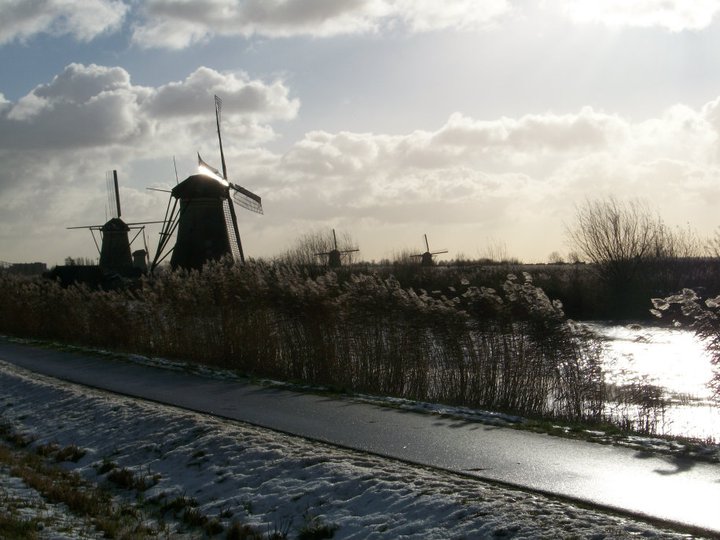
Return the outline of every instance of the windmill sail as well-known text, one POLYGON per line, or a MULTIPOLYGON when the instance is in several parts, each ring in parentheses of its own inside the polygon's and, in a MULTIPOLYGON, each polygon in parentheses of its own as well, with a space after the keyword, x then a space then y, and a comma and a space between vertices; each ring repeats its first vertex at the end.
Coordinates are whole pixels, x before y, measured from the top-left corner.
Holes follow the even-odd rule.
POLYGON ((263 211, 261 197, 246 189, 239 185, 230 183, 230 186, 233 190, 233 200, 241 207, 260 214, 264 213, 263 211))
POLYGON ((220 126, 221 119, 222 101, 216 94, 214 97, 215 102, 216 120, 217 130, 221 159, 222 169, 223 173, 222 178, 227 179, 227 171, 222 142, 220 126))
POLYGON ((108 202, 108 210, 112 218, 121 218, 121 212, 117 171, 116 170, 106 171, 106 183, 108 202))
POLYGON ((223 199, 223 210, 228 237, 229 244, 232 255, 235 260, 241 260, 244 258, 241 252, 241 245, 234 222, 234 213, 232 209, 232 203, 227 199, 223 199))

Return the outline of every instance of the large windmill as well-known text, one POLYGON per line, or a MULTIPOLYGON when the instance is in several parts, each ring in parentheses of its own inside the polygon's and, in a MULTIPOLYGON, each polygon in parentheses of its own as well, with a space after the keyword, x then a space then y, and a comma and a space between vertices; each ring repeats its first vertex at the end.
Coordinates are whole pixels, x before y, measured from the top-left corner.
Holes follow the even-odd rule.
POLYGON ((316 253, 315 256, 323 256, 327 257, 327 263, 330 268, 336 268, 342 266, 342 256, 351 253, 360 251, 356 248, 351 249, 339 250, 338 247, 335 229, 332 229, 333 241, 333 249, 327 252, 316 253))
POLYGON ((433 260, 433 256, 440 254, 448 253, 448 250, 442 250, 431 252, 429 246, 427 236, 425 233, 424 238, 426 247, 426 251, 424 253, 420 254, 411 255, 411 257, 417 257, 421 258, 421 266, 431 266, 434 264, 433 260))
MULTIPOLYGON (((130 246, 143 231, 145 225, 155 223, 162 223, 157 221, 126 223, 121 219, 121 209, 117 171, 113 170, 106 173, 108 208, 111 218, 103 225, 95 225, 68 227, 68 229, 78 229, 82 228, 89 229, 99 253, 99 268, 104 271, 122 274, 128 274, 134 266, 130 246), (129 234, 132 229, 137 231, 131 240, 129 234), (100 235, 100 246, 97 241, 96 232, 100 235)), ((148 253, 146 248, 144 254, 148 253)))
POLYGON ((215 95, 215 107, 216 123, 222 169, 222 173, 204 162, 198 153, 198 173, 189 177, 175 186, 171 192, 156 254, 152 266, 152 270, 172 252, 170 263, 172 268, 199 269, 210 260, 217 260, 229 254, 237 261, 245 262, 233 201, 241 207, 257 213, 263 214, 261 198, 243 187, 228 181, 220 128, 222 103, 219 97, 215 95), (168 249, 170 239, 177 232, 175 247, 168 249))

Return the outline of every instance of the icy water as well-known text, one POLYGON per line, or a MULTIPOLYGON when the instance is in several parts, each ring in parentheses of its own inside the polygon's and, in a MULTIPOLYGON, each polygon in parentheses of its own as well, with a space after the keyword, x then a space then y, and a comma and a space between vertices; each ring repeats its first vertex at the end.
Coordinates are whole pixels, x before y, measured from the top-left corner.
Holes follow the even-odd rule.
POLYGON ((607 382, 624 385, 632 380, 644 379, 649 383, 662 387, 671 403, 665 414, 663 425, 659 429, 659 433, 704 438, 712 437, 720 441, 720 407, 713 405, 710 399, 712 394, 707 385, 713 374, 709 356, 705 351, 702 343, 688 330, 631 325, 625 326, 591 323, 591 327, 606 338, 604 361, 607 382))

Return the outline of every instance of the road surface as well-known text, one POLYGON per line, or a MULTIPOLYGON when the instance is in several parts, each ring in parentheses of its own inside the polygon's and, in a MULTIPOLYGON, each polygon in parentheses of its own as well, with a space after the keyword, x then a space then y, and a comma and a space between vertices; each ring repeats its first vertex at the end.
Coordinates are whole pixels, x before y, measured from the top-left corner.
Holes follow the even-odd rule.
POLYGON ((694 528, 700 532, 720 536, 720 465, 623 448, 450 419, 340 399, 258 386, 143 365, 127 361, 27 346, 0 338, 0 360, 64 380, 245 422, 300 436, 419 464, 448 470, 585 502, 631 514, 694 528))

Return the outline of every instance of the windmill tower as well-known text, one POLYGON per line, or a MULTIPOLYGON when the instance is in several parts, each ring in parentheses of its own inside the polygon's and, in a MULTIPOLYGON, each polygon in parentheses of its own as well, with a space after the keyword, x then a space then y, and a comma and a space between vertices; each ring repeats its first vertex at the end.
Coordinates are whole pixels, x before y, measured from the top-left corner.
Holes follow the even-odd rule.
POLYGON ((429 246, 427 236, 425 233, 424 238, 426 247, 426 251, 421 254, 411 255, 411 257, 419 257, 421 260, 421 266, 431 266, 434 264, 433 257, 434 255, 448 253, 448 250, 443 250, 431 252, 429 246))
POLYGON ((220 128, 222 100, 215 95, 215 106, 216 122, 222 168, 222 173, 204 162, 198 153, 199 173, 188 177, 173 188, 167 206, 164 223, 156 255, 152 265, 152 270, 172 252, 170 263, 173 269, 181 268, 199 270, 208 261, 217 260, 229 254, 237 261, 244 262, 244 255, 240 238, 233 201, 241 207, 257 213, 263 214, 261 198, 243 187, 228 181, 220 128), (171 238, 177 232, 175 247, 167 249, 171 238))
POLYGON ((121 209, 117 171, 113 170, 106 173, 106 177, 108 200, 108 207, 111 217, 104 225, 96 225, 69 227, 67 229, 76 229, 85 228, 90 230, 97 249, 99 253, 99 267, 103 271, 129 275, 134 266, 130 248, 131 244, 141 233, 144 229, 144 225, 158 222, 147 222, 125 223, 121 218, 121 209), (132 229, 138 231, 133 238, 129 240, 129 234, 132 229), (95 235, 96 231, 99 233, 101 242, 99 246, 95 235))
POLYGON ((338 247, 335 229, 332 229, 333 241, 333 249, 327 252, 316 253, 315 256, 327 256, 327 263, 328 267, 333 268, 339 268, 342 264, 342 256, 353 252, 357 252, 360 250, 356 248, 351 249, 339 250, 338 247))

